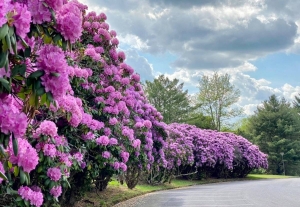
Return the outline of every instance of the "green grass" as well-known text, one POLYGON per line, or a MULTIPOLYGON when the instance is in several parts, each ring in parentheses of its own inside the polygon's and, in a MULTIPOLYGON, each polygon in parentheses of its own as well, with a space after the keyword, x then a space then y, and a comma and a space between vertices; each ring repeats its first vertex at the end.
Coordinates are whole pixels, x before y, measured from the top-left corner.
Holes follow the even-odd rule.
POLYGON ((276 175, 275 175, 259 174, 250 174, 246 177, 249 179, 255 179, 253 180, 258 179, 279 179, 292 178, 293 176, 276 175))
POLYGON ((246 178, 242 179, 217 179, 195 180, 173 180, 171 184, 153 185, 142 184, 138 185, 132 190, 128 189, 126 185, 121 185, 118 181, 114 180, 110 182, 106 190, 99 192, 89 192, 82 201, 75 205, 75 207, 81 207, 85 206, 87 207, 91 206, 104 207, 109 207, 121 202, 137 196, 146 194, 152 192, 163 190, 171 189, 190 186, 195 185, 213 183, 220 182, 235 181, 246 180, 269 179, 275 179, 290 178, 294 176, 269 175, 259 174, 249 174, 246 178))

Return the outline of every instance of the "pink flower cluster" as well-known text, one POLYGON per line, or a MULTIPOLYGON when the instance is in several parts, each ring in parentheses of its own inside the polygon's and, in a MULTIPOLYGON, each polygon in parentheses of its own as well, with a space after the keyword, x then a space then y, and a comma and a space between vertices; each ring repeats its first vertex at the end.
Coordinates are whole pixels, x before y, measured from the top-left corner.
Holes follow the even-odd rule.
POLYGON ((53 167, 54 168, 49 168, 47 171, 47 175, 51 180, 55 181, 59 181, 62 175, 61 170, 59 168, 53 167))
POLYGON ((50 194, 54 196, 53 197, 57 198, 61 195, 62 191, 62 187, 60 186, 56 186, 52 188, 51 187, 50 194))
POLYGON ((42 122, 41 123, 33 135, 34 138, 39 138, 40 135, 44 135, 49 136, 53 138, 56 136, 57 136, 57 128, 55 123, 51 121, 46 120, 42 122))
POLYGON ((29 201, 31 205, 38 207, 42 206, 43 202, 43 196, 42 192, 38 191, 35 191, 30 188, 26 186, 25 187, 21 186, 18 190, 18 194, 22 197, 22 199, 29 201))
POLYGON ((174 123, 169 126, 181 132, 179 135, 188 141, 188 140, 192 140, 192 144, 189 144, 191 149, 193 149, 195 157, 193 162, 199 167, 205 166, 214 167, 218 164, 224 165, 227 169, 231 170, 234 169, 234 163, 238 166, 243 163, 239 163, 240 157, 246 161, 246 165, 250 168, 255 169, 268 167, 267 160, 267 155, 261 152, 258 147, 252 144, 244 138, 236 135, 232 133, 227 133, 219 132, 211 130, 203 130, 191 125, 185 124, 178 124, 174 123))
POLYGON ((36 167, 38 163, 39 159, 36 149, 35 150, 27 140, 22 138, 18 138, 17 140, 18 144, 18 155, 16 156, 15 157, 12 144, 12 140, 11 139, 8 147, 9 161, 13 164, 15 164, 19 166, 19 167, 23 167, 23 169, 24 171, 29 173, 36 168, 36 167))
POLYGON ((44 46, 40 49, 38 54, 39 56, 37 59, 37 64, 38 68, 44 71, 45 71, 45 75, 40 79, 42 79, 42 83, 45 87, 46 92, 50 91, 53 95, 55 99, 60 97, 64 95, 68 92, 71 91, 71 87, 68 75, 69 67, 66 61, 64 53, 61 48, 50 44, 44 46))
POLYGON ((17 100, 15 100, 12 96, 8 95, 9 96, 4 96, 4 98, 0 98, 0 128, 1 132, 6 134, 13 133, 15 137, 24 137, 28 123, 27 122, 27 117, 18 107, 21 103, 17 100))
POLYGON ((82 31, 82 13, 80 8, 77 7, 79 6, 78 2, 73 3, 73 1, 70 2, 62 6, 62 8, 58 11, 56 16, 57 20, 57 28, 61 33, 64 37, 66 40, 70 40, 71 43, 73 43, 78 39, 80 38, 82 31))

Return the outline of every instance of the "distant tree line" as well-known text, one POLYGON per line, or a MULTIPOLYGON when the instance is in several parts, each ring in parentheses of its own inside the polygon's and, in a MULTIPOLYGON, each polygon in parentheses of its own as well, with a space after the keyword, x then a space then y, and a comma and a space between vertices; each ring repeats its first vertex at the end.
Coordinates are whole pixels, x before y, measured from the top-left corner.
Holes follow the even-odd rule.
POLYGON ((300 175, 300 95, 295 97, 294 101, 290 103, 284 98, 280 98, 274 95, 271 96, 260 105, 257 108, 253 115, 243 119, 236 124, 239 126, 234 129, 226 127, 226 120, 243 114, 241 108, 234 107, 240 96, 240 92, 234 85, 230 83, 230 76, 227 74, 221 74, 216 72, 211 76, 203 75, 199 80, 199 92, 193 95, 189 95, 187 90, 184 90, 184 83, 180 83, 178 79, 170 80, 167 76, 161 75, 152 82, 146 81, 144 85, 146 95, 150 103, 154 105, 162 114, 166 123, 184 123, 194 125, 203 129, 211 129, 219 131, 231 131, 246 138, 253 143, 259 146, 261 151, 268 154, 269 167, 266 173, 293 175, 300 175))

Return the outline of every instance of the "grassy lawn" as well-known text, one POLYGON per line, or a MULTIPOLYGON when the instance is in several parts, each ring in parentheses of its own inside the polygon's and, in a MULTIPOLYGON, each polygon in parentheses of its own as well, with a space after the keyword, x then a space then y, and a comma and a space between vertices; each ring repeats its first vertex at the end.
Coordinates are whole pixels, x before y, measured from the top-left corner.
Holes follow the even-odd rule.
POLYGON ((258 179, 280 179, 291 178, 295 176, 290 176, 278 175, 274 175, 258 174, 250 174, 246 177, 249 179, 255 179, 253 180, 258 179))
POLYGON ((231 181, 247 180, 266 179, 275 179, 290 178, 294 176, 269 175, 254 174, 250 174, 244 179, 219 179, 195 180, 173 180, 171 184, 165 184, 153 186, 152 185, 142 184, 138 185, 132 190, 128 189, 126 185, 122 185, 115 180, 111 181, 108 186, 107 189, 101 192, 89 192, 86 196, 82 201, 75 205, 75 207, 89 207, 93 206, 102 207, 109 207, 121 202, 140 195, 144 195, 144 194, 157 191, 177 188, 190 186, 195 185, 213 183, 231 181))

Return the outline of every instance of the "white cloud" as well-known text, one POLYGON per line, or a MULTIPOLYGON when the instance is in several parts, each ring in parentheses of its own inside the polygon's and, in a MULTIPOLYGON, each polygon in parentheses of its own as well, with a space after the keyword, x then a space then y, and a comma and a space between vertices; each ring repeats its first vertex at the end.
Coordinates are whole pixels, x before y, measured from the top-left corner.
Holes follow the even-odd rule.
POLYGON ((293 100, 295 96, 298 96, 300 92, 300 86, 293 87, 292 85, 286 83, 281 87, 283 94, 283 95, 286 99, 291 100, 293 100))
POLYGON ((144 42, 137 36, 132 34, 126 34, 125 36, 123 35, 119 35, 118 37, 120 44, 120 45, 124 45, 123 44, 132 48, 139 50, 143 50, 148 48, 149 46, 148 47, 147 42, 148 41, 144 42))

